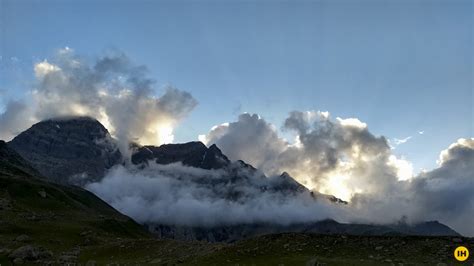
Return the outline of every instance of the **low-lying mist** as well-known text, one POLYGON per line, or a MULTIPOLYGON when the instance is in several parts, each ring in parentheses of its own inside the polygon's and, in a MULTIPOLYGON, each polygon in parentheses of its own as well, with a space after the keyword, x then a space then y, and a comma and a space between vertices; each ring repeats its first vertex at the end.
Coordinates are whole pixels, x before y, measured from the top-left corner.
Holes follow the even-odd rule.
POLYGON ((171 225, 200 226, 204 227, 258 223, 267 223, 285 225, 296 223, 316 221, 328 218, 343 220, 344 206, 337 207, 324 198, 316 200, 307 192, 295 192, 272 189, 283 181, 281 176, 266 177, 259 174, 253 175, 237 169, 242 173, 232 174, 222 169, 218 170, 206 170, 184 166, 180 163, 165 165, 160 165, 150 162, 148 167, 140 169, 134 166, 117 166, 109 171, 108 175, 100 182, 89 184, 85 187, 93 192, 119 210, 141 223, 157 223, 171 225))

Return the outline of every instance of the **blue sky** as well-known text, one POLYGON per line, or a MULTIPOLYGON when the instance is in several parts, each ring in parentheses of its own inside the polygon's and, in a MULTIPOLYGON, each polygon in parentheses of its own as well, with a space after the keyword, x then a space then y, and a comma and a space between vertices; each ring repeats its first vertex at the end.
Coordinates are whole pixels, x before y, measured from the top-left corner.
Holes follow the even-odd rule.
POLYGON ((368 124, 370 131, 377 135, 400 139, 413 136, 409 141, 397 147, 395 153, 404 156, 415 164, 415 169, 433 167, 440 151, 460 137, 472 137, 474 120, 473 71, 473 1, 434 1, 225 1, 20 1, 0 0, 0 51, 2 58, 0 65, 0 111, 8 100, 21 98, 31 89, 33 77, 33 64, 52 56, 57 49, 69 46, 79 54, 95 57, 110 49, 120 49, 136 63, 149 67, 149 75, 157 81, 157 96, 165 84, 171 84, 192 94, 200 103, 176 131, 176 142, 189 141, 206 132, 214 125, 235 120, 240 112, 257 113, 278 127, 292 110, 327 110, 335 117, 355 117, 368 124))

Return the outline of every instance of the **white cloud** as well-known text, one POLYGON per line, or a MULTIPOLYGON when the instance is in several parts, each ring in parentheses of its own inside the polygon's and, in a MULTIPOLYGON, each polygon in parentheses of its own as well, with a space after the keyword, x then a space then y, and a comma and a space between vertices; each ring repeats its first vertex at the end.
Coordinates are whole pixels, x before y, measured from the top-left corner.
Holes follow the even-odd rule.
POLYGON ((121 143, 122 150, 127 150, 129 140, 133 140, 143 144, 152 144, 159 145, 173 140, 173 130, 177 123, 184 117, 196 106, 197 102, 190 94, 172 87, 167 87, 164 93, 160 97, 155 96, 154 81, 146 76, 147 69, 143 66, 136 66, 123 54, 117 54, 103 57, 92 63, 74 54, 73 50, 67 47, 58 51, 53 61, 44 61, 37 63, 34 67, 37 83, 31 95, 32 99, 16 104, 10 104, 0 118, 3 123, 0 132, 0 138, 8 140, 20 131, 29 127, 33 122, 54 117, 75 115, 86 116, 91 116, 102 122, 121 143))
MULTIPOLYGON (((313 111, 299 112, 294 111, 285 121, 283 129, 294 131, 297 137, 295 144, 291 145, 279 136, 275 127, 256 115, 244 114, 240 116, 237 122, 233 122, 226 126, 215 126, 204 139, 210 144, 215 143, 233 160, 245 160, 270 175, 277 174, 285 171, 310 188, 330 193, 348 200, 352 194, 359 190, 365 192, 373 190, 378 182, 391 182, 389 176, 397 174, 399 170, 393 164, 389 164, 389 147, 385 138, 372 135, 368 130, 366 124, 355 118, 331 120, 328 112, 313 111), (374 167, 386 168, 384 175, 375 176, 374 167), (359 178, 349 178, 343 182, 336 182, 337 178, 343 176, 359 176, 359 178)), ((406 175, 406 171, 401 173, 406 175)))
POLYGON ((402 139, 394 138, 393 140, 394 142, 397 146, 405 143, 408 141, 412 138, 412 136, 408 136, 408 137, 402 139))
POLYGON ((367 124, 362 122, 358 119, 354 118, 350 118, 344 119, 337 117, 338 122, 343 126, 349 127, 353 127, 363 129, 367 127, 367 124))
POLYGON ((344 119, 331 120, 328 115, 323 116, 320 112, 290 112, 283 129, 295 131, 298 145, 290 145, 279 137, 274 127, 257 116, 245 115, 235 122, 231 122, 223 131, 218 127, 213 129, 206 137, 210 143, 215 143, 234 160, 242 159, 262 169, 267 173, 276 173, 285 171, 307 186, 321 192, 335 195, 350 200, 352 221, 375 223, 389 223, 398 221, 404 217, 410 222, 437 220, 447 224, 463 234, 474 236, 474 228, 469 225, 474 224, 474 158, 474 139, 460 139, 440 153, 439 167, 430 171, 422 171, 418 176, 414 176, 412 163, 403 158, 399 158, 392 154, 387 140, 383 137, 376 137, 358 122, 344 123, 344 119), (258 136, 254 140, 240 136, 238 132, 245 132, 243 136, 258 136), (251 141, 248 146, 244 141, 251 141))
POLYGON ((38 78, 42 79, 43 78, 47 75, 51 73, 60 71, 61 70, 58 66, 51 64, 46 60, 36 64, 34 67, 35 76, 38 78))
POLYGON ((253 176, 246 172, 239 173, 242 169, 236 171, 227 172, 223 170, 206 170, 182 166, 181 164, 161 165, 150 162, 149 167, 140 170, 118 166, 111 170, 107 176, 99 182, 87 185, 87 189, 93 192, 122 212, 132 217, 140 223, 155 223, 171 225, 198 226, 214 226, 253 223, 269 223, 285 225, 295 223, 317 221, 331 217, 344 221, 347 210, 345 206, 335 208, 332 203, 325 199, 316 200, 308 193, 301 193, 291 194, 271 189, 273 185, 277 185, 282 179, 278 176, 271 177, 253 176), (261 186, 265 186, 269 189, 262 192, 261 186))

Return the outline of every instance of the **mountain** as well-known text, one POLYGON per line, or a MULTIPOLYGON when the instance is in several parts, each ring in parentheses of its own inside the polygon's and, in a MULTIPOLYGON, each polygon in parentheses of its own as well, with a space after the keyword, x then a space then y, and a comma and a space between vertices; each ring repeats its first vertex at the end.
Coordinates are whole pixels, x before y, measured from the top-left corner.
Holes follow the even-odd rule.
POLYGON ((208 148, 201 142, 190 142, 182 144, 165 144, 158 147, 154 146, 145 146, 136 148, 136 149, 131 159, 134 164, 146 164, 151 160, 152 160, 159 164, 168 164, 178 162, 182 162, 183 165, 205 169, 221 169, 230 164, 230 160, 226 157, 216 145, 213 145, 208 148))
POLYGON ((88 117, 71 117, 46 120, 35 124, 31 127, 14 138, 14 139, 7 145, 17 152, 30 164, 49 180, 59 183, 66 184, 81 184, 87 181, 93 180, 97 180, 103 177, 107 169, 121 162, 122 158, 121 154, 114 140, 104 126, 96 120, 88 117))
MULTIPOLYGON (((47 180, 62 184, 81 184, 103 178, 108 169, 124 161, 115 141, 104 126, 94 119, 85 117, 73 117, 47 120, 37 123, 8 143, 3 161, 21 166, 12 168, 6 167, 10 171, 41 177, 47 180), (20 154, 15 156, 14 150, 20 154)), ((309 190, 286 173, 277 176, 267 177, 262 172, 243 161, 230 161, 215 144, 209 147, 200 142, 191 142, 180 144, 166 144, 158 147, 149 145, 141 146, 133 143, 131 161, 141 171, 162 171, 161 174, 178 179, 189 185, 196 186, 207 191, 206 195, 215 200, 222 199, 241 203, 249 202, 264 193, 283 199, 303 195, 312 200, 328 200, 334 204, 349 204, 333 196, 317 193, 309 190), (151 163, 158 165, 176 164, 202 169, 197 176, 190 171, 179 173, 172 167, 151 167, 151 163)), ((186 240, 233 241, 243 238, 267 234, 290 232, 333 234, 376 235, 445 235, 458 236, 456 232, 444 225, 437 222, 430 222, 413 225, 400 224, 388 225, 343 224, 335 221, 327 220, 318 222, 283 226, 276 224, 240 224, 229 226, 199 227, 180 226, 171 224, 149 223, 145 225, 156 237, 186 240)))
POLYGON ((18 154, 14 151, 8 148, 7 144, 4 141, 0 140, 0 173, 5 176, 13 178, 21 178, 27 176, 27 177, 37 175, 35 176, 40 176, 37 170, 32 167, 18 154))
POLYGON ((32 167, 17 153, 4 142, 0 140, 0 264, 9 266, 12 260, 15 264, 28 263, 48 264, 58 262, 73 262, 78 259, 78 250, 101 245, 114 241, 118 238, 137 239, 150 239, 149 233, 141 226, 128 217, 120 213, 90 192, 79 187, 67 186, 49 182, 32 167))
MULTIPOLYGON (((153 238, 140 226, 114 209, 91 193, 80 188, 62 185, 48 182, 17 153, 0 140, 0 265, 7 265, 133 265, 146 265, 150 264, 167 265, 297 265, 378 265, 393 262, 400 264, 446 264, 452 262, 452 250, 461 244, 468 246, 474 244, 474 239, 459 237, 417 237, 388 234, 384 236, 357 235, 359 236, 346 235, 347 231, 341 231, 340 227, 353 227, 329 220, 320 222, 316 225, 299 225, 314 232, 315 228, 324 228, 323 235, 308 232, 296 233, 275 234, 275 227, 262 225, 242 226, 231 233, 224 231, 226 228, 215 229, 213 233, 214 241, 219 240, 219 231, 225 236, 234 234, 234 239, 255 235, 251 230, 256 230, 263 235, 231 243, 212 243, 201 241, 180 241, 157 239, 153 238)), ((421 228, 446 227, 436 222, 428 222, 428 227, 424 224, 420 224, 421 228)), ((198 235, 190 239, 207 239, 198 235)), ((202 230, 201 235, 209 233, 202 230)), ((176 226, 170 230, 179 230, 176 226)))

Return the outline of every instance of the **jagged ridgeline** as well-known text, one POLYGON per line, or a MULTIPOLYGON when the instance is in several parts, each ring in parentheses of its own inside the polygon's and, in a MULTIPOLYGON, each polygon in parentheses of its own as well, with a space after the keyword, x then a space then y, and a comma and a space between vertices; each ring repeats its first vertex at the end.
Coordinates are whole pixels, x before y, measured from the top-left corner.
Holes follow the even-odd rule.
MULTIPOLYGON (((48 120, 37 123, 4 146, 6 151, 12 152, 17 155, 3 155, 10 160, 15 157, 19 162, 15 168, 7 167, 9 171, 23 171, 24 175, 39 177, 46 181, 66 185, 83 185, 102 180, 111 167, 124 165, 130 161, 136 172, 150 170, 152 165, 168 165, 176 163, 201 171, 199 177, 179 175, 175 178, 206 189, 216 200, 223 199, 227 201, 246 203, 263 193, 289 198, 304 195, 315 202, 323 200, 336 204, 346 204, 348 203, 329 195, 324 195, 310 191, 286 173, 273 177, 267 177, 262 172, 243 161, 231 162, 215 144, 207 148, 202 142, 192 142, 181 144, 169 144, 158 146, 141 146, 135 143, 129 144, 132 151, 131 159, 124 158, 116 141, 104 126, 96 120, 88 117, 69 117, 48 120), (241 191, 255 191, 250 194, 241 191), (219 173, 216 178, 215 171, 219 173)), ((233 241, 252 236, 285 232, 306 232, 331 234, 382 235, 406 234, 411 235, 458 235, 455 231, 444 225, 437 222, 430 222, 413 225, 402 224, 384 225, 343 224, 332 220, 288 223, 272 222, 237 222, 210 225, 176 224, 172 222, 141 221, 156 236, 162 238, 170 238, 186 240, 233 241)), ((77 188, 66 188, 93 196, 90 192, 77 188)), ((173 177, 173 167, 163 172, 173 177)), ((104 203, 94 196, 98 206, 104 206, 104 203)), ((43 183, 53 187, 59 186, 49 183, 43 183)))

